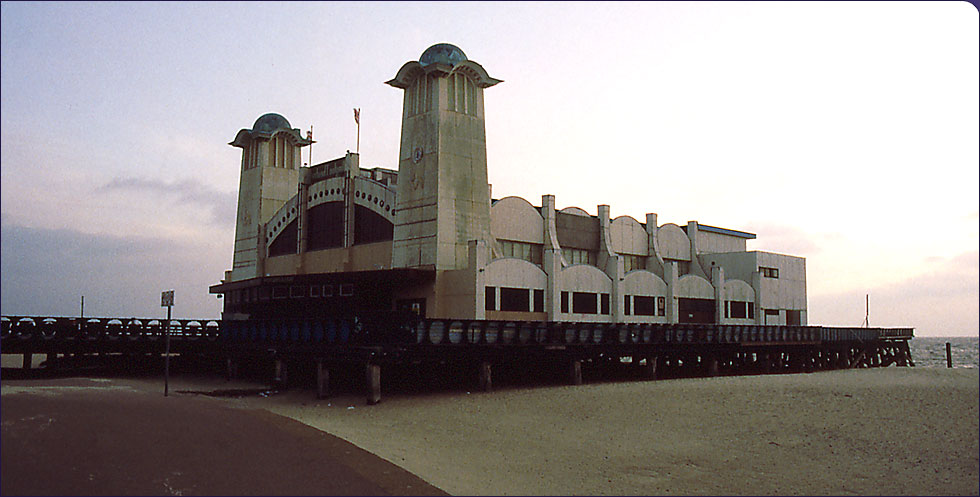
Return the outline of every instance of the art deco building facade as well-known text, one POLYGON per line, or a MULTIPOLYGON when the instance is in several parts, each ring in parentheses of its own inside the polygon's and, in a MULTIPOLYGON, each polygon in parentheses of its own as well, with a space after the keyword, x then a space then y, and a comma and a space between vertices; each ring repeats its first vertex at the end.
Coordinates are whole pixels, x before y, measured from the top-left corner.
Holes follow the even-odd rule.
POLYGON ((611 219, 609 205, 599 205, 594 216, 577 207, 557 208, 555 195, 543 195, 538 206, 517 196, 492 199, 488 186, 483 91, 501 82, 451 44, 438 44, 427 49, 418 60, 405 63, 387 84, 404 91, 399 170, 360 168, 356 153, 310 167, 301 167, 300 150, 311 143, 278 114, 262 115, 250 129, 242 129, 231 144, 242 149, 241 175, 233 266, 210 292, 224 295, 224 319, 345 315, 371 311, 411 310, 430 318, 493 319, 524 321, 559 321, 757 324, 807 324, 804 258, 747 250, 746 243, 754 234, 690 222, 658 225, 657 214, 649 213, 642 221, 626 216, 611 219))

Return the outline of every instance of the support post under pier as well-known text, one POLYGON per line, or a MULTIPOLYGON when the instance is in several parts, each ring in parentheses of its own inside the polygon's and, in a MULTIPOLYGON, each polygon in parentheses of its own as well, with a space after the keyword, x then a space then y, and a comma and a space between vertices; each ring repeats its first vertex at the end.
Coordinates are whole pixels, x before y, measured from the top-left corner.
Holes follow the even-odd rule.
POLYGON ((570 382, 574 385, 582 385, 582 374, 581 367, 582 365, 581 360, 573 360, 570 365, 570 382))
POLYGON ((329 393, 329 369, 325 366, 323 359, 317 360, 317 399, 324 399, 328 397, 329 393))
POLYGON ((283 358, 275 358, 275 375, 273 381, 273 386, 280 389, 286 389, 288 382, 287 374, 288 374, 286 362, 283 358))
POLYGON ((381 382, 380 384, 381 370, 380 365, 372 364, 368 363, 366 366, 367 402, 368 405, 374 405, 380 402, 381 398, 381 382))
POLYGON ((30 370, 32 368, 33 354, 29 352, 23 353, 23 358, 22 369, 26 370, 30 370))
POLYGON ((492 372, 491 363, 487 361, 482 361, 479 366, 479 387, 481 391, 488 392, 492 392, 492 372))

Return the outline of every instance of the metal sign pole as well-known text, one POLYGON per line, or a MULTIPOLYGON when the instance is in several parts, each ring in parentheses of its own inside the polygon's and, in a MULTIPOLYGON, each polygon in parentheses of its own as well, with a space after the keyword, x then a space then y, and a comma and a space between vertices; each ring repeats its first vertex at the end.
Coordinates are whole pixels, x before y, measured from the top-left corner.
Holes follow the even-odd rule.
POLYGON ((174 298, 174 290, 162 292, 161 305, 167 307, 167 319, 165 327, 165 388, 164 393, 165 397, 168 396, 169 386, 169 367, 170 345, 170 334, 171 314, 174 298))

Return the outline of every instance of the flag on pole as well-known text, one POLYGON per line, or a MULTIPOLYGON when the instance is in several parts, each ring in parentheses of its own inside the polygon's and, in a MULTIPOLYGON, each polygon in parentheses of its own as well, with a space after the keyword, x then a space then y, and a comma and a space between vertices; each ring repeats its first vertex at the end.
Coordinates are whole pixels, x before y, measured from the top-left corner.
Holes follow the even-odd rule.
POLYGON ((354 108, 353 110, 355 123, 359 125, 359 115, 360 109, 358 108, 354 108))

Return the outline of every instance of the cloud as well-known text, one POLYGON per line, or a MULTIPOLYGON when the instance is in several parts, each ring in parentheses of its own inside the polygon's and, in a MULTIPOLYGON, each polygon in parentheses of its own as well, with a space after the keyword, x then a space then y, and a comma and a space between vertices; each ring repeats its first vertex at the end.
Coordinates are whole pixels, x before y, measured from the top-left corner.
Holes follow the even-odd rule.
POLYGON ((865 294, 870 295, 870 321, 872 326, 895 327, 914 327, 918 336, 980 335, 980 276, 980 251, 970 251, 946 258, 928 258, 930 270, 896 283, 872 288, 867 291, 854 291, 815 295, 810 295, 808 308, 810 324, 821 325, 857 326, 862 324, 865 316, 865 294))
POLYGON ((85 315, 90 316, 121 316, 160 317, 159 296, 161 291, 174 289, 176 293, 175 317, 216 318, 220 315, 220 301, 208 292, 208 286, 218 283, 230 263, 231 253, 211 245, 152 238, 88 234, 73 230, 33 228, 14 225, 0 225, 1 256, 0 262, 0 305, 3 314, 76 316, 80 309, 80 297, 85 295, 85 315))
POLYGON ((117 177, 97 189, 105 192, 148 193, 170 198, 174 198, 182 202, 197 204, 209 209, 211 217, 207 222, 225 227, 234 224, 237 208, 237 192, 226 192, 218 191, 205 184, 195 180, 187 179, 177 182, 170 183, 157 180, 132 177, 117 177))

